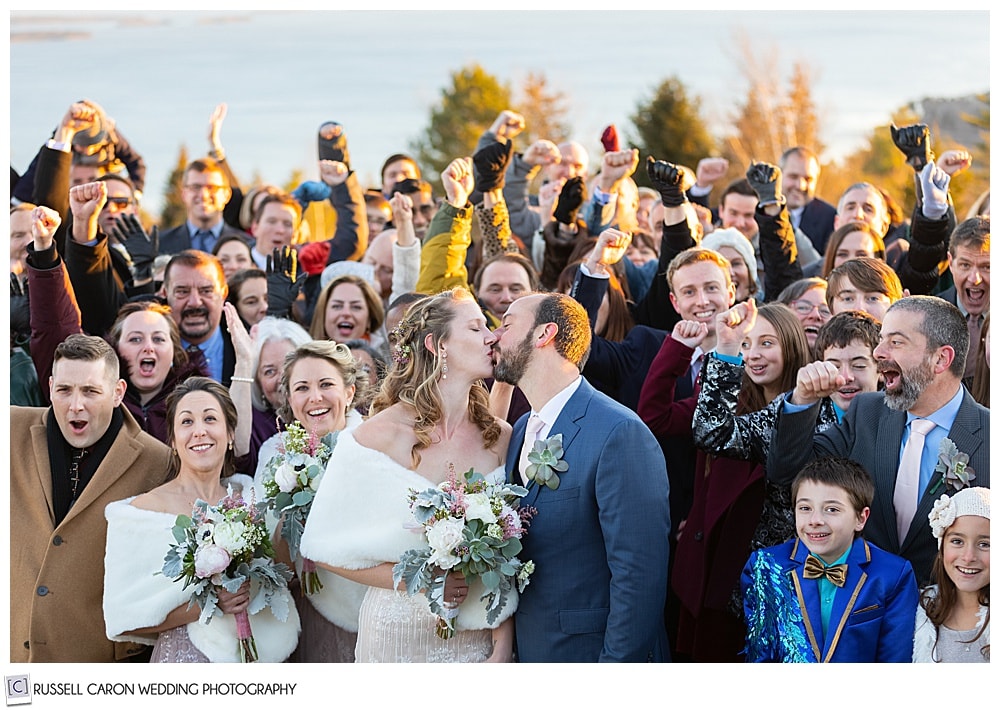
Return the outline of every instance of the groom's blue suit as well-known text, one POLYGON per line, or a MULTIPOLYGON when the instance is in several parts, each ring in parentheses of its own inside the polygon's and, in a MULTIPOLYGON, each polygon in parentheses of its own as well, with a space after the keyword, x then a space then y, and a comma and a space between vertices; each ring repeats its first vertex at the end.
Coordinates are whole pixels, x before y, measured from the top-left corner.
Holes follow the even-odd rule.
MULTIPOLYGON (((669 519, 669 487, 663 454, 654 436, 633 412, 599 392, 583 380, 553 424, 548 436, 563 434, 564 460, 569 466, 556 490, 532 483, 521 505, 538 509, 525 537, 522 559, 535 561, 536 569, 521 598, 515 618, 518 658, 523 662, 669 661, 663 614, 667 583, 669 519)), ((518 465, 528 414, 516 423, 507 456, 507 479, 521 485, 518 465)))

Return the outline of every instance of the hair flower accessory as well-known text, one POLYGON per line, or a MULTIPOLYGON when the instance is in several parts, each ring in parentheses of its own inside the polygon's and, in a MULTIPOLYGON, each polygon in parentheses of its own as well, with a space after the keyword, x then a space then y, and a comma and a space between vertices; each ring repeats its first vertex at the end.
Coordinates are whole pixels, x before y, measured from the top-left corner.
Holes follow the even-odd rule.
POLYGON ((406 341, 407 336, 401 324, 390 332, 390 341, 392 344, 391 353, 393 361, 398 365, 404 367, 409 363, 412 352, 411 347, 406 341))
POLYGON ((956 518, 956 509, 950 497, 943 494, 934 504, 932 511, 928 515, 928 517, 932 531, 933 536, 938 540, 938 545, 940 548, 941 540, 945 532, 954 522, 956 518))
POLYGON ((526 468, 525 474, 528 479, 544 485, 553 490, 557 489, 560 484, 560 480, 557 474, 567 471, 569 466, 562 458, 564 453, 562 441, 562 433, 535 442, 527 457, 529 464, 526 468))
POLYGON ((971 481, 975 480, 976 476, 974 469, 969 465, 970 458, 968 454, 960 452, 952 440, 945 438, 940 445, 938 462, 934 470, 942 475, 939 484, 944 484, 957 491, 969 486, 971 481))

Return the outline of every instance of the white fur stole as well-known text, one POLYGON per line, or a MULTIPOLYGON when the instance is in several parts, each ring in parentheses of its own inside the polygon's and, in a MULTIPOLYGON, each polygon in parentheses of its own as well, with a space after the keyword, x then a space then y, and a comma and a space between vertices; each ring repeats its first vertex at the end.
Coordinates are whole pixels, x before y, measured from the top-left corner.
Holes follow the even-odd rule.
MULTIPOLYGON (((157 637, 128 634, 129 630, 159 625, 172 610, 189 602, 191 597, 190 589, 185 590, 181 581, 174 582, 161 573, 164 557, 174 540, 171 530, 177 517, 173 514, 144 510, 130 505, 133 497, 109 504, 104 511, 108 526, 106 551, 103 607, 107 637, 114 641, 131 641, 148 645, 154 645, 157 637)), ((285 622, 278 621, 268 608, 249 617, 261 662, 283 662, 297 646, 300 626, 297 610, 289 592, 283 590, 290 612, 285 622)), ((191 642, 213 662, 239 662, 235 616, 214 616, 209 624, 189 623, 187 629, 191 642)), ((247 476, 237 475, 230 480, 241 483, 247 491, 253 482, 247 476)))
MULTIPOLYGON (((432 486, 431 482, 413 471, 403 467, 385 454, 358 444, 350 431, 341 433, 313 503, 300 546, 302 554, 312 560, 347 569, 366 569, 385 562, 396 563, 407 550, 425 545, 421 535, 403 526, 414 522, 408 503, 408 489, 423 490, 432 486)), ((485 590, 479 579, 472 581, 468 597, 461 607, 456 627, 467 631, 497 626, 517 609, 517 594, 512 593, 495 624, 487 624, 485 603, 478 600, 485 590)))

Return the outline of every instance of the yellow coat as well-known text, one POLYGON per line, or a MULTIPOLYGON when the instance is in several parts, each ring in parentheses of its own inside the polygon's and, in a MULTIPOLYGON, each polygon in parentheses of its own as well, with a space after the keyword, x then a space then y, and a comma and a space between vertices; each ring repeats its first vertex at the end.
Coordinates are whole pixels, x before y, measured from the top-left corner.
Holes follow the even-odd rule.
POLYGON ((151 490, 165 481, 171 449, 141 430, 132 416, 122 407, 125 423, 79 499, 57 528, 54 524, 52 486, 46 432, 47 408, 10 407, 11 462, 10 467, 10 662, 108 662, 122 660, 143 650, 140 644, 114 643, 107 638, 102 610, 106 532, 105 507, 112 502, 151 490))

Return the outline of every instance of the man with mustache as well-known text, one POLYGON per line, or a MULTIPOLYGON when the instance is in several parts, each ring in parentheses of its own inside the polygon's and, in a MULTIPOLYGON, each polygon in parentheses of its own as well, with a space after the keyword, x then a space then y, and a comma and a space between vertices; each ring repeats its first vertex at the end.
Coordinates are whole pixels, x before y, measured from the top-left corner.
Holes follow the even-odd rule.
POLYGON ((877 546, 910 560, 921 586, 928 582, 937 547, 926 521, 936 499, 966 485, 989 487, 989 410, 978 404, 961 383, 970 341, 964 317, 956 307, 935 296, 912 296, 897 301, 886 312, 874 357, 885 384, 884 392, 858 394, 840 425, 813 436, 820 400, 843 387, 846 381, 831 362, 813 362, 800 370, 794 390, 787 397, 778 415, 767 463, 767 478, 787 485, 809 460, 826 456, 848 457, 863 465, 875 480, 876 492, 865 537, 877 546), (974 473, 974 482, 947 480, 937 467, 940 456, 953 472, 956 454, 946 452, 945 438, 952 442, 974 473))
POLYGON ((236 357, 230 333, 222 324, 223 305, 229 292, 221 263, 216 257, 199 250, 187 249, 173 256, 166 266, 162 290, 180 332, 182 344, 190 353, 194 349, 199 350, 204 357, 210 377, 228 387, 234 371, 236 357))

